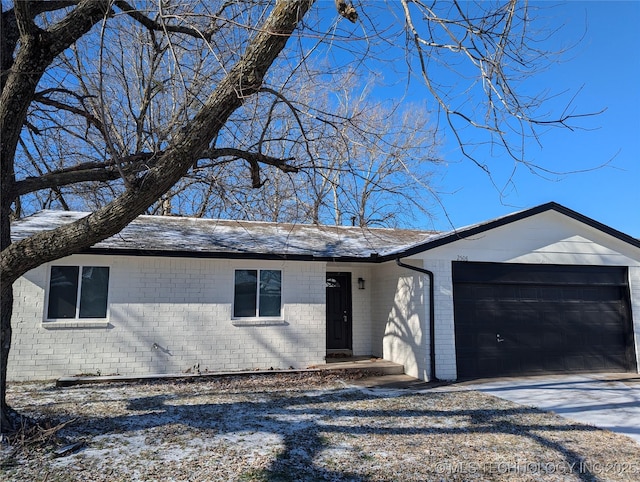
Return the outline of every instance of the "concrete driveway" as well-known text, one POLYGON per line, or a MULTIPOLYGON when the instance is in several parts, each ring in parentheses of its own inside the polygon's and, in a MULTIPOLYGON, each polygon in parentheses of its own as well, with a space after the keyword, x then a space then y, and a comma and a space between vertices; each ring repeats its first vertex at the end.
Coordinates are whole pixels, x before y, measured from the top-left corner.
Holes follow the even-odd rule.
POLYGON ((553 412, 568 419, 606 429, 626 435, 640 443, 640 374, 598 374, 516 378, 503 378, 495 380, 465 382, 465 388, 470 388, 521 404, 553 412))

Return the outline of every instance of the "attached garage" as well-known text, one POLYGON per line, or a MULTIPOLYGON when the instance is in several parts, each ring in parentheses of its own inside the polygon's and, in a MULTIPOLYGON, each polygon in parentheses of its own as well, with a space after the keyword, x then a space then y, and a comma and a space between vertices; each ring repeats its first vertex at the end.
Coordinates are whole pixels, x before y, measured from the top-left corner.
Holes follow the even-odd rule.
POLYGON ((452 266, 457 378, 468 378, 580 372, 619 372, 635 370, 636 364, 627 266, 566 265, 472 262, 454 262, 452 266))
MULTIPOLYGON (((210 371, 316 366, 335 353, 380 357, 403 365, 406 374, 429 381, 556 373, 640 371, 640 240, 555 203, 549 203, 484 222, 444 232, 195 219, 166 216, 142 216, 118 234, 68 258, 43 265, 22 276, 14 285, 13 344, 8 375, 11 380, 48 379, 76 372, 116 372, 126 374, 179 373, 198 364, 210 371), (88 268, 109 274, 99 288, 108 306, 93 318, 82 317, 81 274, 88 268), (60 269, 81 273, 69 295, 52 282, 60 269), (71 313, 52 315, 51 296, 65 300, 67 294, 79 303, 71 313), (247 272, 262 282, 242 283, 247 272)), ((13 241, 81 219, 83 213, 45 212, 12 223, 13 241)))

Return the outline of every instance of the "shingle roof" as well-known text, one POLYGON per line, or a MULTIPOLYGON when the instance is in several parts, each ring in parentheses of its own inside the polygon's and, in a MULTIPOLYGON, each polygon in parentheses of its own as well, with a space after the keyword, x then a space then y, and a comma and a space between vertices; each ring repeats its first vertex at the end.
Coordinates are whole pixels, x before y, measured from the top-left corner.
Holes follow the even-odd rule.
MULTIPOLYGON (((304 259, 322 260, 387 261, 397 257, 409 256, 466 238, 551 210, 583 223, 639 248, 639 240, 556 203, 551 202, 484 222, 446 232, 392 229, 219 220, 166 216, 140 216, 119 233, 91 247, 89 252, 100 253, 121 253, 140 255, 304 259)), ((12 223, 12 237, 13 241, 78 220, 90 213, 57 211, 42 211, 12 223)))
MULTIPOLYGON (((369 258, 373 256, 387 256, 425 242, 434 237, 435 232, 402 229, 368 228, 221 220, 202 219, 172 216, 143 216, 137 218, 119 233, 92 246, 91 251, 107 251, 151 254, 155 253, 172 254, 246 257, 263 256, 319 258, 324 259, 347 258, 369 258)), ((80 219, 90 213, 46 210, 14 222, 12 226, 12 239, 15 241, 44 230, 49 230, 80 219)))

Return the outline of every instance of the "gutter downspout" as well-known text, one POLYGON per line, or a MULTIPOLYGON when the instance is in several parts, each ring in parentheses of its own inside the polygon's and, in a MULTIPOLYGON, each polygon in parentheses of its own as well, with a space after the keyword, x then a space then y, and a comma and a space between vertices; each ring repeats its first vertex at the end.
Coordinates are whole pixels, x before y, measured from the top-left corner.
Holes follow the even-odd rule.
POLYGON ((435 321, 434 298, 434 275, 432 271, 426 269, 413 266, 402 263, 400 257, 395 259, 397 266, 422 273, 427 275, 429 279, 429 315, 430 337, 430 371, 431 381, 438 381, 436 374, 435 340, 435 321))

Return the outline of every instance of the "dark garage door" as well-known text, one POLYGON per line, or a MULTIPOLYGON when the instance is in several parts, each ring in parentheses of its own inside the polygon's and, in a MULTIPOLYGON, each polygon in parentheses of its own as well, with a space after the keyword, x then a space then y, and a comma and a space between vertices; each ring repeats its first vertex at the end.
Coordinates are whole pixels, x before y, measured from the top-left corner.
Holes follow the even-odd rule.
POLYGON ((453 262, 454 307, 458 378, 469 378, 533 374, 596 371, 628 372, 635 363, 626 267, 619 267, 453 262))

